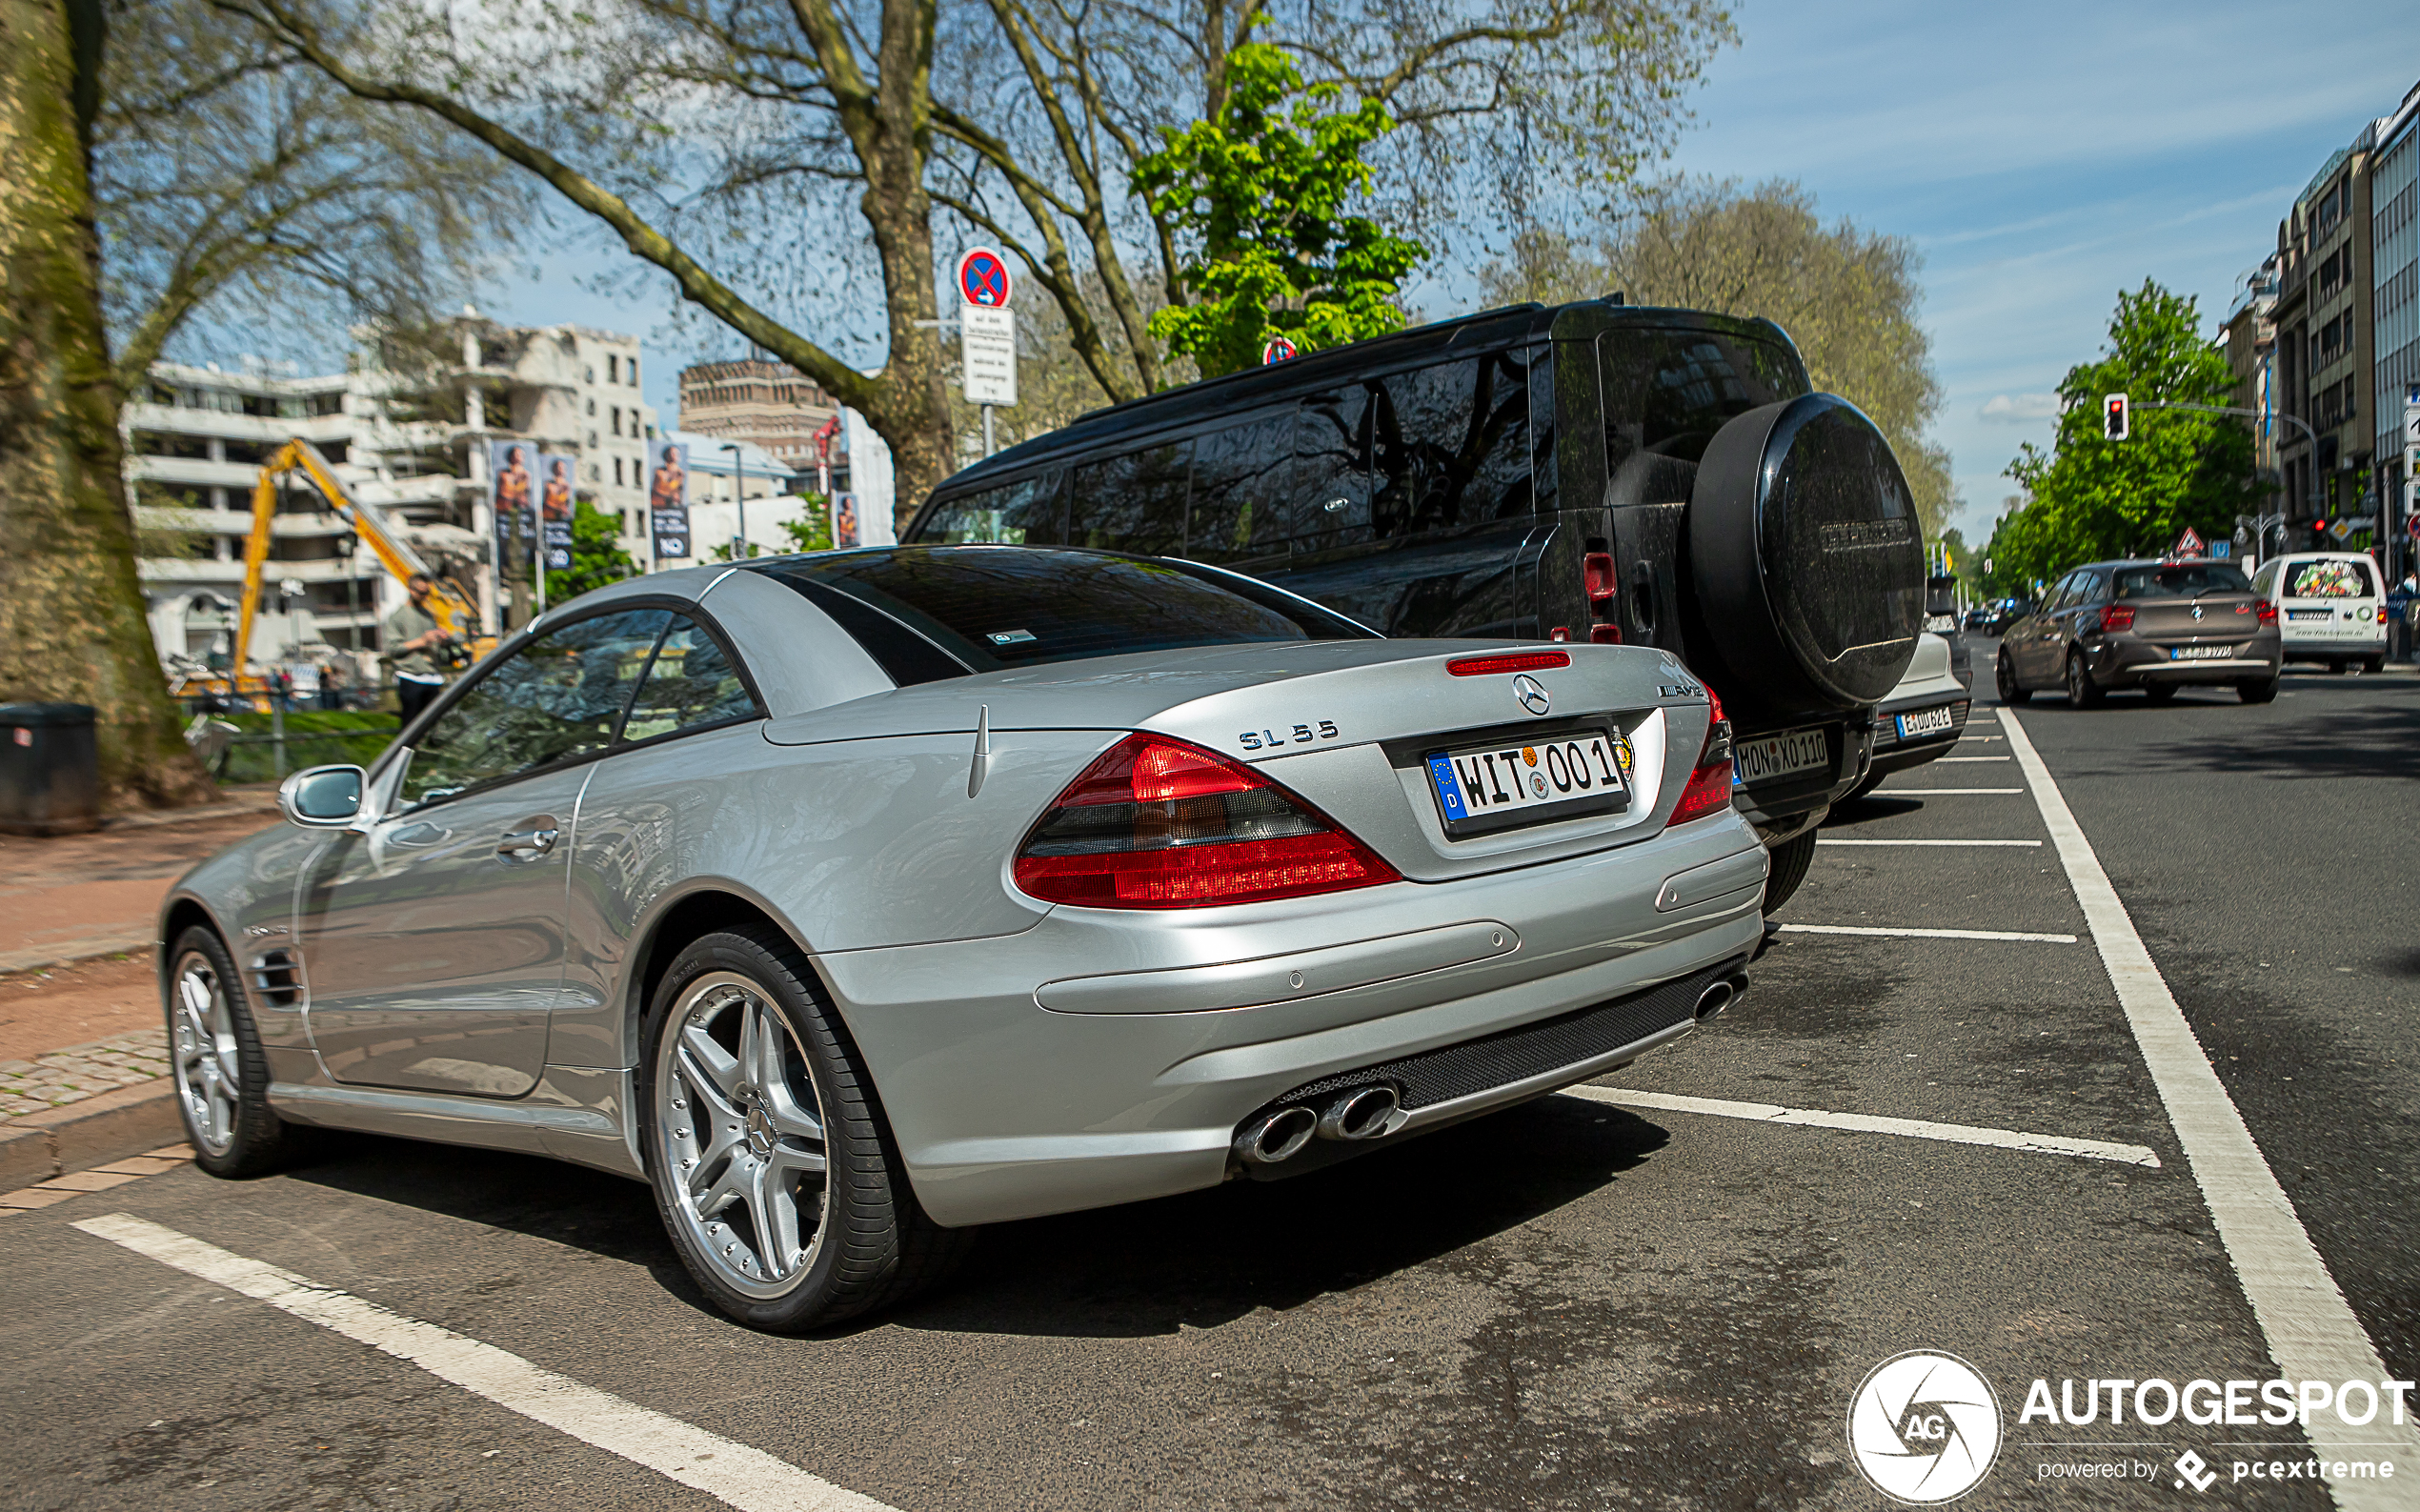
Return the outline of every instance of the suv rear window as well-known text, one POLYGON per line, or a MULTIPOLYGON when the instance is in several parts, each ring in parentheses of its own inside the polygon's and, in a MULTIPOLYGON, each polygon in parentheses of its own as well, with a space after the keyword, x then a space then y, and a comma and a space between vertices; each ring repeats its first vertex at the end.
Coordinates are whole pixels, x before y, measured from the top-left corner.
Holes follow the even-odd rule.
POLYGON ((2296 563, 2290 569, 2285 595, 2291 597, 2321 597, 2328 598, 2374 596, 2376 592, 2368 561, 2324 558, 2296 563))
POLYGON ((2191 598, 2209 593, 2249 593, 2251 585, 2240 569, 2228 563, 2192 563, 2122 569, 2116 573, 2116 599, 2191 598))
POLYGON ((1086 551, 989 545, 911 546, 834 554, 753 568, 824 607, 901 685, 1005 668, 1183 647, 1377 637, 1355 622, 1250 578, 1186 562, 1086 551))

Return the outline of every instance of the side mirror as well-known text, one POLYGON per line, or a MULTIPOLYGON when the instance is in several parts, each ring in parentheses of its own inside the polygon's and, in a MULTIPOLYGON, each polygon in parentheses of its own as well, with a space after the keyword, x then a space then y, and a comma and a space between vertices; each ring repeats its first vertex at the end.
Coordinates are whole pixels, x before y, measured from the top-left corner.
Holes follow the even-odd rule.
POLYGON ((288 776, 280 786, 276 799, 285 818, 300 826, 319 828, 341 828, 353 822, 360 813, 366 785, 366 775, 361 767, 351 765, 329 765, 303 770, 288 776))

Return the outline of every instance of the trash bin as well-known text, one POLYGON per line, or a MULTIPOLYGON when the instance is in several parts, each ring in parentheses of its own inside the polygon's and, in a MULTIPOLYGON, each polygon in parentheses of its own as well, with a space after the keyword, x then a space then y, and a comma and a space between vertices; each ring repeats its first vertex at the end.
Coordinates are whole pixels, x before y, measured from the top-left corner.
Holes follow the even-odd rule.
POLYGON ((100 800, 94 707, 75 703, 26 702, 0 704, 0 832, 45 837, 100 828, 100 800))

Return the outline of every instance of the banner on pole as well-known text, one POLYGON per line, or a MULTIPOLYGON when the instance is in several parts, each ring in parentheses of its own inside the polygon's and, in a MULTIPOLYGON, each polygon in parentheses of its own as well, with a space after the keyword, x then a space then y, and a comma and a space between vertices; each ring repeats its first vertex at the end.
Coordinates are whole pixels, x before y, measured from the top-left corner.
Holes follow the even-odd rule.
POLYGON ((658 439, 648 444, 650 528, 654 538, 654 555, 660 561, 692 556, 686 477, 686 445, 658 439))
POLYGON ((541 456, 541 484, 538 515, 538 529, 546 570, 551 574, 569 570, 571 563, 572 527, 576 459, 571 455, 546 454, 541 456))

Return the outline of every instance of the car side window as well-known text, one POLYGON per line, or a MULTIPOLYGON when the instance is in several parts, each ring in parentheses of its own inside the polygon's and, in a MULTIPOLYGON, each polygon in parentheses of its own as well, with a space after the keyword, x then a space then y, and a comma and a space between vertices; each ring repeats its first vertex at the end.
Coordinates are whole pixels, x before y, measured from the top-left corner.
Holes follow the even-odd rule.
POLYGON ((2103 591, 2108 580, 2108 574, 2095 571, 2083 574, 2077 586, 2075 601, 2078 605, 2090 605, 2101 601, 2104 596, 2103 591))
POLYGON ((675 616, 633 701, 620 736, 625 742, 642 740, 681 730, 721 723, 754 715, 757 706, 742 676, 719 643, 696 622, 684 616, 675 616))
POLYGON ((2054 614, 2068 607, 2074 587, 2080 575, 2072 573, 2060 580, 2046 594, 2044 602, 2039 612, 2044 615, 2054 614))
POLYGON ((551 629, 493 667, 460 694, 417 740, 398 796, 406 807, 434 802, 529 771, 603 750, 610 742, 655 648, 675 616, 663 609, 640 609, 594 615, 551 629))
POLYGON ((2278 574, 2278 563, 2272 562, 2262 567, 2254 576, 2252 584, 2255 593, 2265 597, 2270 594, 2274 586, 2278 574))

